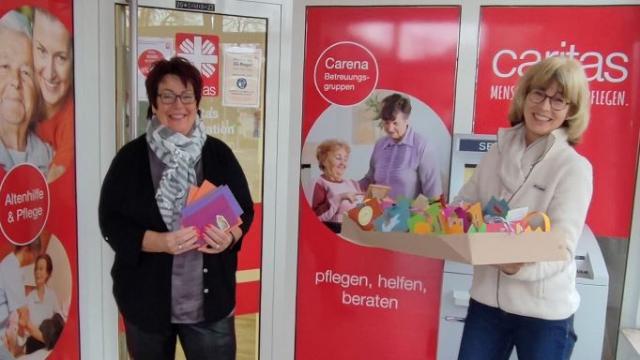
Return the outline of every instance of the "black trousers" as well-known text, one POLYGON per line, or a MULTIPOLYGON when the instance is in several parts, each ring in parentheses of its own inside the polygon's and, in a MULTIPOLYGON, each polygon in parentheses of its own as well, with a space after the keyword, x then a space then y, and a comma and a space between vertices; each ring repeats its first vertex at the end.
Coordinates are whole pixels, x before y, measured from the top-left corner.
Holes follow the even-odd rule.
POLYGON ((125 320, 127 346, 131 357, 135 360, 171 360, 175 359, 176 343, 176 338, 179 338, 187 359, 192 360, 235 360, 236 352, 236 345, 234 317, 230 316, 216 322, 204 322, 193 324, 172 324, 165 330, 157 333, 144 331, 135 325, 125 320))

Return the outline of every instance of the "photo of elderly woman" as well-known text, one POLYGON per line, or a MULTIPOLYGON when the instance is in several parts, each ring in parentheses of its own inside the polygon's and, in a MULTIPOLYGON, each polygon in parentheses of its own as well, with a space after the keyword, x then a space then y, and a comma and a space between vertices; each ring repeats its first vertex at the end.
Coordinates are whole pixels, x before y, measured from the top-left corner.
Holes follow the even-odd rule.
POLYGON ((315 184, 313 192, 312 203, 313 210, 321 221, 335 232, 339 233, 341 229, 342 216, 349 210, 356 206, 358 202, 358 197, 362 198, 362 191, 357 181, 343 178, 348 165, 349 155, 351 150, 349 145, 341 140, 331 139, 323 142, 317 147, 316 156, 322 174, 318 179, 315 184))
POLYGON ((54 236, 48 244, 48 250, 44 253, 43 242, 39 238, 27 245, 13 246, 4 254, 0 263, 0 360, 10 359, 25 360, 39 360, 47 358, 52 352, 58 341, 68 320, 71 300, 72 284, 71 266, 64 245, 54 236))
POLYGON ((51 147, 45 143, 32 131, 35 118, 38 99, 37 87, 34 77, 32 50, 32 37, 31 26, 28 19, 23 15, 15 11, 10 11, 0 18, 0 83, 0 165, 5 173, 16 165, 25 162, 31 163, 46 175, 53 155, 51 147))
POLYGON ((301 164, 301 181, 304 194, 317 219, 333 232, 340 233, 344 215, 364 200, 370 186, 375 184, 390 188, 386 194, 392 202, 404 197, 413 200, 420 194, 430 197, 440 196, 443 192, 442 184, 447 183, 451 140, 451 135, 441 118, 426 104, 415 97, 389 90, 375 90, 366 101, 351 107, 331 106, 323 112, 310 130, 303 146, 301 164), (340 129, 340 139, 335 138, 336 129, 340 129), (414 120, 409 121, 410 114, 414 120))
POLYGON ((429 197, 436 197, 443 193, 440 174, 439 165, 435 157, 435 152, 430 143, 410 126, 409 118, 412 108, 410 100, 401 94, 395 93, 386 97, 382 101, 379 116, 382 121, 382 127, 386 135, 377 141, 371 155, 369 170, 360 182, 360 186, 366 189, 369 184, 377 184, 390 186, 390 196, 394 198, 402 196, 412 199, 416 198, 419 194, 429 197))

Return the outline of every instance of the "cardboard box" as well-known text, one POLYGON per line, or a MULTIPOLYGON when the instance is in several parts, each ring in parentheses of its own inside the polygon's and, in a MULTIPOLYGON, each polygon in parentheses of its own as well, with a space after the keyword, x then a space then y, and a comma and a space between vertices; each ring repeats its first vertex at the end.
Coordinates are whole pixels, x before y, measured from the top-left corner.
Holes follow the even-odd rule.
POLYGON ((398 232, 386 233, 363 230, 351 219, 344 215, 343 219, 341 236, 346 240, 361 246, 380 248, 403 253, 433 258, 450 260, 475 265, 567 260, 569 255, 566 246, 566 235, 561 232, 530 232, 518 234, 502 233, 484 233, 445 235, 419 235, 411 233, 402 233, 398 232))

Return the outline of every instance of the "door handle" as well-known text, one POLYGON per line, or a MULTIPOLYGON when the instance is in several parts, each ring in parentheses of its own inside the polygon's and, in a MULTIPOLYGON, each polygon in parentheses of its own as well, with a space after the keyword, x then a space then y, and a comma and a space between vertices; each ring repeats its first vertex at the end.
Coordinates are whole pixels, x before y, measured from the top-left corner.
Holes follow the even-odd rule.
POLYGON ((451 316, 445 316, 444 319, 445 321, 449 321, 452 322, 452 321, 464 323, 466 318, 467 317, 451 316))

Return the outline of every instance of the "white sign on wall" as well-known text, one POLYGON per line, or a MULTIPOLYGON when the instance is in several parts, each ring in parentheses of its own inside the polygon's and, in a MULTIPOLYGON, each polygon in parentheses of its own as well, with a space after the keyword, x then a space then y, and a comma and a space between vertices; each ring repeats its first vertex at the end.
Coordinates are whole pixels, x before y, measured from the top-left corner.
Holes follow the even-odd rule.
POLYGON ((159 60, 163 59, 169 59, 173 53, 173 39, 169 38, 145 37, 138 37, 138 48, 137 63, 138 67, 137 72, 138 101, 147 101, 147 95, 145 85, 146 78, 153 64, 159 60))
POLYGON ((259 107, 260 101, 260 78, 262 55, 261 49, 247 46, 225 46, 223 52, 223 106, 238 107, 250 107, 255 108, 259 107))

